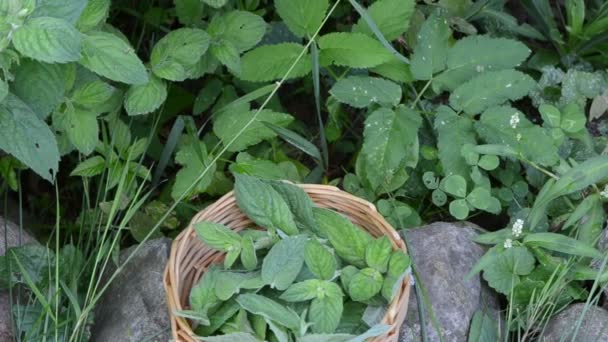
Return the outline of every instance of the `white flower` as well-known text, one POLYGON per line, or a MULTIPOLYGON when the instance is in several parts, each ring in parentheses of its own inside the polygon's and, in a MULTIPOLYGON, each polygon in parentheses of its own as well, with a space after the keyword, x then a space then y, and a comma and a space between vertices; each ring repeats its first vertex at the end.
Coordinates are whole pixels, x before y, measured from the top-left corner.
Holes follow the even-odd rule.
POLYGON ((517 141, 520 141, 522 137, 522 136, 519 132, 516 136, 517 141))
POLYGON ((513 129, 515 129, 520 121, 519 114, 518 112, 517 112, 513 114, 510 119, 510 124, 513 129))
POLYGON ((521 236, 523 230, 523 226, 524 222, 522 219, 517 219, 513 225, 512 226, 512 230, 513 236, 515 236, 517 238, 521 236))
POLYGON ((504 242, 504 248, 508 249, 512 247, 512 240, 510 239, 506 239, 504 242))
POLYGON ((604 188, 604 190, 600 192, 600 196, 601 196, 606 199, 608 199, 608 186, 607 184, 604 188))

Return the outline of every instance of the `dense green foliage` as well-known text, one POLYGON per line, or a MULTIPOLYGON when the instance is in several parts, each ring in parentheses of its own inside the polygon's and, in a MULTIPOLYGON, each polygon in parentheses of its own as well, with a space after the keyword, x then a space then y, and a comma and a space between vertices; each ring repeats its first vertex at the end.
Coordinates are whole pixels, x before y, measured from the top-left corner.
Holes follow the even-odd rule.
MULTIPOLYGON (((99 278, 121 247, 161 236, 175 236, 196 211, 232 189, 235 177, 254 176, 263 181, 238 196, 266 196, 255 206, 240 205, 256 224, 290 235, 297 231, 322 229, 318 215, 282 198, 298 198, 276 180, 337 185, 372 202, 395 228, 407 228, 438 220, 471 220, 490 230, 476 241, 491 247, 470 274, 481 273, 493 289, 505 295, 507 324, 502 336, 537 335, 549 318, 570 302, 598 297, 597 287, 608 280, 608 271, 590 267, 591 260, 601 264, 603 255, 595 248, 606 218, 608 167, 608 126, 604 114, 608 108, 608 3, 598 0, 569 0, 559 4, 545 0, 524 0, 515 4, 501 0, 417 2, 410 0, 339 1, 315 0, 164 0, 152 2, 97 0, 6 0, 0 2, 0 151, 0 190, 5 197, 27 198, 27 209, 41 219, 37 234, 52 245, 51 249, 27 247, 14 249, 0 265, 5 285, 25 284, 30 290, 29 319, 15 315, 17 321, 28 323, 20 332, 27 341, 45 335, 74 340, 85 338, 93 307, 106 287, 99 278), (60 264, 83 272, 60 272, 60 264)), ((226 269, 238 260, 246 270, 256 269, 258 237, 226 233, 220 244, 230 243, 226 269)), ((382 262, 361 255, 361 246, 342 247, 326 236, 340 258, 360 268, 371 264, 384 270, 382 262)), ((274 333, 293 323, 262 316, 274 333)), ((229 318, 242 319, 235 304, 220 311, 229 318)), ((252 297, 237 303, 246 309, 260 304, 252 297)), ((282 290, 291 283, 282 276, 275 280, 282 290)), ((331 272, 319 268, 317 276, 325 282, 331 272)), ((486 317, 480 312, 473 324, 480 328, 486 317)), ((366 280, 365 292, 375 290, 374 281, 366 280)), ((346 267, 341 274, 354 276, 346 267)))

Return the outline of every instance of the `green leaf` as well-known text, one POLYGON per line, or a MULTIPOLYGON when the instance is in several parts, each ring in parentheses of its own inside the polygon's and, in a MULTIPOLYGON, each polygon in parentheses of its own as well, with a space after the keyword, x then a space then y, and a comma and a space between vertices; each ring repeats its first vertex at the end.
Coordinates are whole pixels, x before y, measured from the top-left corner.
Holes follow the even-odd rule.
POLYGON ((293 121, 293 117, 288 114, 271 111, 266 109, 260 111, 250 125, 245 129, 246 125, 256 113, 256 111, 245 111, 241 110, 233 111, 224 111, 215 118, 213 128, 214 133, 221 139, 224 145, 228 145, 228 151, 234 152, 243 150, 250 146, 257 144, 264 140, 272 138, 277 135, 274 131, 266 126, 263 122, 268 122, 281 127, 286 126, 293 121))
POLYGON ((401 277, 411 265, 411 261, 410 257, 405 254, 402 250, 396 250, 391 253, 388 269, 388 275, 397 278, 401 277))
POLYGON ((66 66, 57 64, 47 64, 28 59, 22 59, 15 71, 15 78, 10 87, 13 93, 26 103, 39 117, 43 119, 60 105, 65 94, 66 70, 66 66))
POLYGON ((497 255, 493 261, 484 268, 483 278, 487 281, 490 286, 499 292, 508 296, 513 288, 520 282, 520 276, 529 274, 534 269, 535 259, 531 252, 525 247, 516 246, 504 250, 497 255))
POLYGON ((239 75, 241 69, 240 60, 240 56, 238 51, 234 45, 230 41, 222 40, 211 46, 210 50, 213 55, 219 61, 224 65, 232 72, 239 75))
POLYGON ((66 133, 71 144, 80 152, 85 155, 92 153, 96 146, 98 141, 99 131, 99 126, 97 120, 97 114, 93 112, 72 106, 67 108, 66 112, 64 113, 65 117, 63 124, 66 133))
POLYGON ((241 59, 241 71, 239 78, 246 81, 259 82, 273 81, 281 78, 286 75, 290 68, 295 63, 294 67, 285 79, 290 79, 302 77, 310 73, 311 69, 311 62, 309 57, 305 55, 296 63, 295 62, 304 49, 302 45, 295 43, 282 43, 274 45, 262 45, 244 54, 241 59))
POLYGON ((86 5, 81 15, 76 24, 76 28, 77 28, 82 32, 86 32, 93 29, 97 27, 106 20, 109 14, 110 4, 111 6, 111 0, 89 0, 86 5))
POLYGON ((94 80, 96 81, 89 82, 76 89, 72 95, 72 99, 75 103, 88 109, 95 109, 110 100, 115 90, 111 85, 100 80, 94 80))
POLYGON ((471 204, 474 207, 481 210, 486 210, 490 204, 491 199, 492 197, 490 192, 485 188, 481 187, 477 187, 471 191, 466 197, 467 202, 471 204))
POLYGON ((302 342, 346 342, 351 340, 355 336, 350 334, 340 333, 336 333, 332 334, 308 334, 301 337, 299 341, 302 342))
POLYGON ((370 267, 382 273, 386 272, 388 268, 389 260, 391 256, 393 249, 390 241, 387 236, 383 236, 376 239, 366 247, 366 264, 370 267))
POLYGON ((292 33, 298 37, 305 37, 310 38, 321 25, 329 5, 328 0, 311 0, 306 2, 295 0, 276 0, 275 3, 276 11, 292 33))
POLYGON ((335 83, 329 93, 342 103, 348 104, 356 108, 363 108, 376 103, 381 105, 390 106, 395 106, 400 102, 402 94, 400 86, 390 81, 379 78, 360 76, 352 76, 342 79, 335 83))
POLYGON ((192 142, 181 147, 177 153, 175 159, 177 163, 184 167, 176 173, 175 182, 171 191, 171 197, 176 199, 183 195, 188 196, 198 194, 204 192, 209 186, 213 180, 213 176, 216 170, 216 163, 212 163, 212 158, 208 155, 204 143, 200 142, 192 142), (205 174, 191 190, 190 188, 192 185, 200 176, 207 169, 205 174), (198 149, 194 144, 199 144, 198 149))
POLYGON ((287 142, 315 159, 315 161, 319 162, 322 160, 320 151, 318 149, 315 145, 305 138, 290 130, 273 124, 268 122, 263 122, 266 126, 274 131, 279 136, 287 142))
POLYGON ((447 70, 435 78, 433 82, 433 88, 438 92, 444 89, 453 90, 479 73, 486 71, 495 71, 512 68, 518 66, 527 59, 531 51, 522 43, 515 40, 503 38, 494 38, 483 35, 472 35, 459 40, 449 49, 447 59, 447 70))
MULTIPOLYGON (((244 332, 235 332, 227 334, 215 336, 207 336, 203 339, 206 341, 213 342, 231 342, 235 341, 244 342, 260 342, 255 336, 250 333, 244 332)), ((211 0, 204 0, 209 1, 211 0)))
POLYGON ((174 0, 175 7, 175 11, 177 18, 182 25, 187 26, 196 26, 196 24, 200 23, 202 19, 204 11, 204 3, 200 0, 174 0))
POLYGON ((302 282, 292 284, 289 288, 288 287, 279 298, 285 301, 290 302, 296 302, 307 301, 317 297, 318 293, 318 289, 321 287, 322 281, 317 279, 310 279, 302 282))
MULTIPOLYGON (((218 330, 222 326, 241 309, 240 305, 233 300, 228 301, 223 303, 218 309, 213 311, 213 315, 209 319, 210 323, 209 326, 199 326, 196 330, 197 334, 204 336, 208 336, 212 334, 218 330)), ((214 294, 213 288, 212 286, 210 292, 214 294)))
POLYGON ((544 122, 548 124, 549 126, 554 127, 560 127, 561 119, 561 114, 558 108, 554 107, 553 105, 547 104, 541 104, 538 109, 544 122))
POLYGON ((443 168, 447 173, 447 175, 454 174, 459 175, 468 180, 471 168, 461 154, 461 147, 467 144, 476 144, 476 135, 473 129, 473 122, 470 118, 463 116, 458 116, 453 110, 446 106, 440 106, 437 110, 437 114, 434 125, 438 133, 438 141, 439 159, 443 168))
POLYGON ((240 250, 242 241, 240 235, 229 228, 221 224, 210 222, 203 222, 194 224, 194 228, 198 236, 204 243, 210 247, 221 251, 228 252, 232 250, 240 250))
POLYGON ((433 74, 442 70, 445 68, 448 51, 448 41, 451 35, 451 31, 446 19, 437 15, 433 14, 425 21, 420 29, 411 62, 411 71, 415 79, 422 80, 430 80, 433 76, 433 74))
POLYGON ((565 131, 569 133, 575 133, 580 131, 585 128, 587 121, 585 114, 582 108, 577 104, 573 102, 565 106, 562 114, 560 127, 565 131))
POLYGON ((87 0, 37 0, 35 10, 30 14, 29 18, 48 17, 62 19, 71 24, 75 24, 87 4, 87 0))
POLYGON ((210 37, 206 32, 200 29, 190 28, 182 28, 172 31, 159 40, 152 49, 150 60, 151 68, 154 74, 161 78, 173 81, 182 81, 186 79, 190 76, 190 71, 208 49, 210 42, 210 37))
POLYGON ((17 97, 9 93, 2 103, 0 103, 0 149, 12 155, 26 165, 43 178, 51 182, 58 171, 59 153, 54 135, 48 126, 24 103, 17 97))
POLYGON ((293 214, 295 222, 298 228, 303 230, 307 229, 313 231, 313 232, 317 230, 317 224, 314 217, 313 210, 314 204, 310 198, 302 188, 298 186, 283 182, 271 181, 269 183, 280 195, 285 201, 293 214))
MULTIPOLYGON (((333 333, 337 328, 343 313, 343 299, 340 291, 339 295, 327 295, 322 298, 316 298, 311 303, 308 314, 308 318, 312 325, 311 329, 315 333, 333 333)), ((330 283, 330 284, 335 286, 339 291, 339 287, 336 284, 330 283)))
POLYGON ((491 316, 480 310, 477 310, 474 315, 472 319, 471 325, 469 329, 468 342, 487 342, 500 340, 497 334, 499 331, 495 321, 491 316))
POLYGON ((370 72, 375 73, 384 77, 392 80, 399 83, 404 83, 408 84, 414 81, 412 74, 410 66, 405 64, 400 60, 395 58, 388 62, 379 65, 369 69, 370 72))
POLYGON ((357 267, 350 265, 349 265, 345 267, 340 271, 340 281, 344 289, 348 289, 349 286, 351 281, 355 274, 356 274, 360 271, 357 267))
POLYGON ((291 310, 272 300, 263 296, 254 294, 243 294, 237 297, 237 302, 247 311, 264 317, 268 319, 276 322, 290 329, 297 330, 300 325, 300 319, 297 314, 291 310))
POLYGON ((225 271, 217 273, 214 291, 217 298, 222 301, 226 301, 230 299, 234 294, 238 294, 246 281, 259 277, 259 273, 241 273, 225 271))
POLYGON ((143 64, 136 54, 134 50, 127 42, 112 34, 104 32, 97 31, 83 35, 82 50, 82 55, 79 62, 88 69, 102 76, 114 81, 130 84, 145 84, 148 80, 148 76, 145 68, 143 64))
POLYGON ((248 217, 260 227, 264 227, 270 230, 279 230, 289 235, 293 235, 297 233, 298 229, 288 205, 278 192, 270 185, 256 178, 240 174, 235 174, 235 193, 237 205, 248 217))
MULTIPOLYGON (((387 40, 391 41, 396 39, 408 29, 410 18, 414 11, 415 5, 415 1, 409 0, 405 1, 401 0, 380 0, 372 3, 367 12, 373 21, 377 24, 378 28, 387 40)), ((373 36, 373 33, 363 18, 360 18, 357 23, 353 27, 353 32, 363 33, 369 36, 373 36)))
POLYGON ((485 170, 490 171, 494 170, 498 167, 500 163, 500 159, 497 156, 493 155, 485 155, 480 158, 480 159, 477 165, 485 170))
POLYGON ((261 40, 266 32, 267 25, 262 17, 247 11, 232 10, 224 14, 213 17, 208 28, 208 33, 217 41, 225 40, 229 42, 235 47, 238 52, 244 52, 256 46, 261 40))
POLYGON ((531 247, 541 247, 556 252, 579 256, 595 258, 602 258, 603 254, 596 249, 586 243, 577 240, 560 234, 547 232, 545 233, 537 233, 526 235, 524 239, 524 245, 531 247))
POLYGON ((33 59, 49 63, 64 63, 76 61, 80 58, 81 42, 81 38, 80 34, 74 27, 64 20, 50 17, 41 17, 32 19, 26 21, 25 24, 14 32, 12 39, 15 49, 23 55, 33 59))
POLYGON ((167 97, 167 89, 164 81, 150 74, 148 83, 140 85, 132 85, 127 92, 125 96, 125 101, 124 103, 125 109, 130 116, 145 114, 152 112, 159 108, 165 101, 167 97))
POLYGON ((317 240, 313 239, 306 243, 304 251, 304 257, 306 265, 311 272, 320 279, 327 280, 332 279, 336 271, 337 267, 336 258, 327 248, 320 244, 317 240))
POLYGON ((469 213, 469 209, 467 203, 465 199, 459 199, 452 201, 449 206, 449 210, 451 215, 460 220, 463 220, 467 218, 469 213))
POLYGON ((536 84, 534 80, 529 76, 518 71, 512 70, 502 70, 500 71, 485 72, 456 88, 450 96, 450 104, 454 109, 465 112, 469 114, 477 114, 492 106, 499 105, 509 100, 514 101, 526 96, 536 84))
POLYGON ((242 243, 241 257, 241 261, 246 270, 254 270, 257 266, 257 262, 258 262, 255 248, 253 240, 249 237, 250 238, 243 238, 242 243))
POLYGON ((440 185, 442 190, 454 196, 462 198, 466 197, 467 191, 467 183, 465 179, 461 176, 457 175, 450 175, 443 179, 440 185))
POLYGON ((214 290, 219 272, 216 267, 211 267, 205 272, 203 274, 201 278, 198 282, 192 289, 190 293, 189 302, 192 309, 200 312, 205 313, 212 307, 217 306, 220 302, 216 295, 214 290))
POLYGON ((269 284, 271 288, 275 288, 282 291, 286 289, 294 282, 300 271, 304 262, 304 245, 306 241, 306 236, 295 236, 286 238, 281 240, 272 247, 264 259, 262 266, 262 278, 266 284, 269 284))
POLYGON ((388 62, 395 57, 376 40, 360 33, 355 33, 333 32, 325 35, 319 38, 318 43, 321 51, 319 57, 321 65, 327 65, 332 64, 354 68, 370 68, 388 62))
POLYGON ((365 267, 365 252, 366 246, 374 239, 367 232, 356 226, 347 218, 329 209, 314 208, 315 218, 319 226, 319 235, 328 238, 331 244, 335 249, 337 254, 346 261, 358 267, 365 267))
POLYGON ((222 82, 217 79, 212 79, 201 89, 196 98, 194 102, 193 114, 197 115, 202 113, 211 107, 216 100, 222 92, 222 82))
POLYGON ((78 164, 70 174, 70 176, 92 177, 101 174, 104 170, 106 164, 104 158, 100 156, 96 156, 89 158, 78 164))
POLYGON ((203 2, 212 7, 217 9, 222 7, 229 1, 227 0, 202 0, 203 2))
POLYGON ((364 141, 359 158, 365 158, 365 177, 370 183, 374 190, 388 186, 399 174, 405 167, 415 167, 418 161, 418 130, 422 122, 420 116, 412 110, 403 106, 393 110, 382 108, 375 111, 365 120, 364 141))
POLYGON ((380 292, 383 284, 383 277, 377 270, 370 268, 364 268, 354 275, 349 284, 348 291, 353 301, 365 301, 370 299, 380 292))

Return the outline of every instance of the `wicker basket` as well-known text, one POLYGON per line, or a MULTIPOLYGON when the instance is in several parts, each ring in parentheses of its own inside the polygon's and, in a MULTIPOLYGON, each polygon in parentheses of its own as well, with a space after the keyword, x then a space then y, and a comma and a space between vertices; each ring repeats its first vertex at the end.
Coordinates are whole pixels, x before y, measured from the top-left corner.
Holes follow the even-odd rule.
MULTIPOLYGON (((230 192, 208 207, 194 216, 188 227, 174 240, 169 260, 164 275, 164 284, 167 297, 173 337, 177 341, 195 342, 200 340, 195 339, 190 320, 174 315, 175 310, 189 310, 189 294, 191 289, 198 281, 206 270, 211 264, 223 262, 224 253, 212 249, 204 245, 197 236, 193 228, 194 224, 203 221, 210 221, 223 224, 237 231, 241 230, 247 227, 252 227, 252 223, 237 207, 234 193, 230 192)), ((374 236, 388 235, 394 247, 406 251, 405 245, 398 234, 384 219, 376 210, 374 206, 370 203, 331 186, 319 185, 302 185, 302 187, 316 205, 320 207, 333 209, 341 213, 374 236)), ((389 325, 391 329, 384 335, 370 340, 376 342, 398 342, 399 329, 406 315, 410 289, 409 277, 405 277, 401 286, 393 300, 390 304, 382 323, 389 325)))

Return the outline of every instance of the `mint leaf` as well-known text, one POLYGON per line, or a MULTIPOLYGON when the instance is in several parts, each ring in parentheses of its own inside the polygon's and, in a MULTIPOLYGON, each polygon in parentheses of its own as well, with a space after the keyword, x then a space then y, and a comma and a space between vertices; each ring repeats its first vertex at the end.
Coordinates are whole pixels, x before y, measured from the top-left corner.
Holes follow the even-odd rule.
POLYGON ((134 85, 130 87, 125 96, 125 100, 124 104, 125 108, 129 116, 145 114, 155 111, 157 109, 163 104, 167 97, 167 90, 165 82, 153 75, 150 75, 147 83, 140 85, 134 85))
POLYGON ((247 11, 232 10, 224 14, 213 17, 207 29, 209 33, 215 41, 220 41, 224 40, 229 42, 239 53, 246 51, 256 46, 261 40, 266 32, 267 25, 262 17, 247 11))
POLYGON ((200 240, 210 247, 221 251, 228 252, 234 250, 240 250, 241 246, 241 239, 240 235, 231 229, 221 224, 212 222, 203 222, 194 224, 194 228, 200 240))
POLYGON ((391 243, 387 236, 383 236, 376 239, 366 247, 366 264, 370 267, 375 269, 382 273, 386 272, 388 268, 389 261, 393 250, 391 243))
POLYGON ((65 84, 66 80, 67 66, 58 64, 49 64, 27 59, 22 59, 15 71, 15 78, 11 85, 11 91, 30 107, 40 118, 44 119, 54 110, 60 105, 65 94, 65 84))
POLYGON ((294 281, 300 272, 304 261, 304 245, 306 241, 306 236, 295 236, 286 238, 281 240, 272 247, 264 259, 262 266, 262 278, 267 285, 268 283, 271 287, 282 291, 288 288, 294 281))
POLYGON ((172 31, 158 41, 153 48, 150 58, 150 62, 151 68, 154 74, 161 78, 173 81, 182 81, 186 79, 190 76, 190 71, 199 61, 208 48, 210 43, 210 37, 206 32, 200 29, 190 28, 182 28, 172 31))
POLYGON ((275 0, 276 11, 292 33, 299 37, 305 37, 310 38, 321 25, 329 5, 328 0, 311 0, 307 1, 289 0, 275 0))
POLYGON ((332 279, 336 271, 337 265, 336 259, 330 251, 316 240, 312 239, 306 243, 304 251, 304 257, 306 265, 313 274, 320 279, 327 280, 332 279))
POLYGON ((393 82, 379 78, 359 76, 352 76, 342 79, 335 83, 330 90, 330 94, 334 96, 339 101, 357 108, 363 108, 376 103, 382 105, 391 106, 395 106, 400 102, 402 94, 401 87, 393 82))
POLYGON ((313 231, 313 232, 317 230, 317 224, 314 217, 313 210, 314 204, 310 198, 303 189, 298 186, 283 182, 271 181, 273 182, 269 182, 272 186, 281 196, 285 200, 294 216, 295 222, 299 229, 307 229, 313 231))
POLYGON ((325 35, 319 38, 318 42, 320 49, 319 60, 322 65, 334 64, 340 66, 345 66, 353 68, 370 68, 392 60, 395 57, 375 39, 360 33, 355 33, 334 32, 325 35))
POLYGON ((326 283, 327 290, 325 296, 323 297, 316 298, 312 301, 309 309, 308 318, 312 325, 311 330, 316 333, 333 333, 337 328, 343 313, 343 303, 342 292, 339 287, 334 283, 326 283))
POLYGON ((75 24, 87 4, 88 0, 37 0, 35 10, 30 14, 30 18, 47 17, 62 19, 71 24, 75 24))
POLYGON ((93 29, 97 27, 106 20, 109 14, 110 4, 111 6, 111 0, 89 0, 86 5, 80 17, 76 23, 76 27, 82 32, 86 32, 93 29))
MULTIPOLYGON (((295 43, 282 43, 274 45, 262 45, 244 54, 241 59, 241 71, 239 78, 246 81, 259 82, 270 81, 280 79, 284 76, 301 53, 304 48, 302 45, 295 43)), ((298 78, 309 74, 311 70, 311 61, 309 56, 304 55, 297 63, 286 79, 298 78)))
POLYGON ((236 299, 240 306, 249 312, 255 314, 260 315, 268 319, 276 322, 292 330, 297 330, 300 325, 300 319, 296 313, 282 305, 270 299, 260 295, 254 294, 242 294, 236 299))
POLYGON ((89 109, 97 109, 108 101, 110 100, 115 90, 111 85, 100 80, 96 80, 91 82, 86 83, 74 91, 72 95, 72 99, 76 104, 89 109))
POLYGON ((102 76, 114 81, 130 84, 145 84, 148 80, 148 76, 145 68, 143 64, 136 54, 133 48, 127 42, 112 34, 104 32, 96 31, 83 35, 82 50, 82 55, 79 62, 88 69, 102 76))
POLYGON ((64 114, 65 116, 63 124, 69 140, 76 149, 84 155, 88 155, 93 152, 98 142, 99 130, 99 126, 97 120, 97 114, 88 110, 77 107, 69 106, 64 114))
POLYGON ((322 281, 317 279, 309 279, 299 283, 295 283, 288 287, 279 298, 285 301, 290 302, 296 302, 307 301, 317 297, 318 293, 318 289, 321 287, 322 281))
POLYGON ((81 42, 81 35, 71 24, 62 19, 47 17, 41 17, 28 20, 14 32, 12 39, 15 49, 25 56, 29 57, 33 59, 49 63, 64 63, 76 61, 80 58, 81 42))
POLYGON ((348 287, 348 291, 351 297, 355 301, 365 301, 373 297, 380 292, 384 280, 380 272, 371 268, 364 268, 354 275, 351 280, 348 287))

